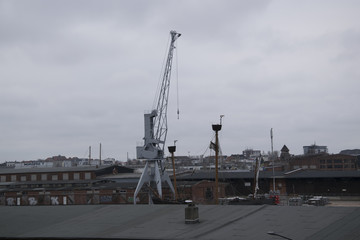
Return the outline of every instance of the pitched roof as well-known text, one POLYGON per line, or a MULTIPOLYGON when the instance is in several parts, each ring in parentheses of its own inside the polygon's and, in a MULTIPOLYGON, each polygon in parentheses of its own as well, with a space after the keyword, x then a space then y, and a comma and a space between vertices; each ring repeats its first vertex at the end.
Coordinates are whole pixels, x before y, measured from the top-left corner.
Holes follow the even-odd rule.
POLYGON ((281 150, 281 152, 289 152, 289 150, 287 146, 285 145, 284 145, 281 150))

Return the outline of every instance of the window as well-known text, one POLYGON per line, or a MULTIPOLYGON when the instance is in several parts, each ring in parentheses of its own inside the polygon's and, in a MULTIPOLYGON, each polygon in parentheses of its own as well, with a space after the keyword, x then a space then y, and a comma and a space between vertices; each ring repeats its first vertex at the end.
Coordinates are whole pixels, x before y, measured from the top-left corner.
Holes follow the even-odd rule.
POLYGON ((213 199, 213 193, 211 188, 206 188, 205 197, 205 198, 209 200, 209 199, 213 199))
POLYGON ((58 179, 58 175, 56 174, 51 176, 52 181, 57 181, 58 179))
POLYGON ((36 181, 37 179, 37 175, 33 174, 31 176, 31 181, 36 181))
POLYGON ((330 163, 331 165, 332 161, 333 160, 327 160, 328 165, 330 163))
POLYGON ((41 180, 43 181, 47 181, 47 174, 41 174, 41 180))
POLYGON ((325 160, 321 159, 323 160, 320 160, 320 163, 325 163, 325 160))
POLYGON ((91 179, 91 173, 90 172, 86 172, 85 175, 85 179, 87 180, 91 179))
POLYGON ((78 173, 74 173, 74 180, 79 180, 80 178, 80 174, 78 173))
POLYGON ((327 165, 327 169, 328 168, 330 169, 334 167, 331 165, 327 165))
POLYGON ((315 165, 310 165, 310 169, 316 169, 318 167, 315 165))
POLYGON ((63 173, 63 177, 62 175, 63 180, 69 180, 69 174, 67 173, 63 173))
POLYGON ((25 182, 26 180, 26 176, 21 176, 20 179, 20 181, 25 182))
POLYGON ((17 178, 17 176, 15 175, 11 175, 11 182, 16 182, 17 178))
POLYGON ((339 168, 337 169, 344 167, 341 165, 334 165, 334 168, 339 168))
POLYGON ((6 176, 1 176, 0 181, 2 182, 6 182, 6 176))
POLYGON ((342 163, 342 160, 338 159, 334 160, 334 163, 342 163))

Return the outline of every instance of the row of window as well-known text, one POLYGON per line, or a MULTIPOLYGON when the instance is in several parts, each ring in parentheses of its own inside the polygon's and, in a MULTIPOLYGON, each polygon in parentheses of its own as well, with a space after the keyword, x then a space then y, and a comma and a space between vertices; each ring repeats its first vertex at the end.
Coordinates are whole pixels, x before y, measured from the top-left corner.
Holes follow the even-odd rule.
POLYGON ((354 168, 356 167, 352 164, 337 165, 333 165, 332 164, 328 165, 320 165, 320 168, 324 169, 326 168, 330 169, 334 168, 338 169, 347 168, 354 168))
MULTIPOLYGON (((343 169, 351 169, 355 168, 355 165, 353 164, 321 164, 320 167, 322 169, 330 169, 334 168, 339 169, 345 168, 343 169)), ((315 165, 295 165, 294 164, 293 169, 300 169, 298 168, 307 169, 315 169, 318 167, 315 165)))
MULTIPOLYGON (((0 176, 0 182, 15 182, 19 181, 23 182, 28 181, 47 181, 52 180, 50 181, 65 180, 76 180, 80 180, 81 174, 79 173, 64 173, 60 174, 41 174, 21 175, 12 175, 8 176, 4 175, 0 176), (61 176, 61 179, 59 179, 59 176, 61 176)), ((91 172, 85 172, 83 177, 82 178, 82 179, 89 180, 91 179, 91 172)))
POLYGON ((294 164, 293 169, 300 169, 298 168, 307 169, 315 169, 318 167, 315 165, 306 165, 298 166, 300 165, 295 165, 294 164))
POLYGON ((333 159, 335 160, 330 159, 326 160, 323 159, 319 161, 321 162, 319 163, 323 164, 327 163, 329 164, 336 163, 334 164, 339 163, 337 164, 342 163, 351 163, 351 159, 333 159))

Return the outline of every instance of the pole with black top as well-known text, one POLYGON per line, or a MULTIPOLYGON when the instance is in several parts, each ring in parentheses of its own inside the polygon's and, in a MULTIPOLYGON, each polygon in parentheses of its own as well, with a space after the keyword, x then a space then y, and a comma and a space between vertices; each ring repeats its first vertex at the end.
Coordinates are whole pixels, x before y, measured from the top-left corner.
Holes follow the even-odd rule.
POLYGON ((171 154, 173 170, 174 187, 175 193, 175 201, 177 201, 178 197, 176 181, 175 163, 174 156, 174 152, 176 151, 176 147, 175 144, 177 140, 174 141, 174 146, 168 146, 168 149, 171 154))
POLYGON ((215 203, 217 206, 219 197, 218 178, 218 165, 219 149, 219 145, 218 132, 221 130, 222 126, 221 122, 223 116, 225 115, 220 115, 220 124, 213 124, 212 127, 213 131, 215 131, 215 138, 216 136, 215 143, 215 170, 216 174, 215 181, 215 203))

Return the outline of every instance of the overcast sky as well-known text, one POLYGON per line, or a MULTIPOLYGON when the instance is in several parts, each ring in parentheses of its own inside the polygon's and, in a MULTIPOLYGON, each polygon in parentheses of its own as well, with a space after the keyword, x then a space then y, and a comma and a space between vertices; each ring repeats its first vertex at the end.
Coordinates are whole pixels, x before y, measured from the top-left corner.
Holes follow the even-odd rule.
POLYGON ((136 146, 142 143, 144 132, 143 114, 152 108, 168 45, 170 29, 183 34, 177 41, 177 48, 174 60, 168 111, 168 145, 173 145, 173 140, 178 140, 176 155, 209 155, 207 148, 214 135, 210 124, 219 123, 219 115, 224 115, 220 138, 223 154, 237 154, 249 147, 267 152, 271 150, 270 129, 274 130, 274 150, 280 150, 285 143, 292 154, 301 154, 304 146, 314 144, 328 146, 329 153, 337 153, 344 149, 360 148, 360 66, 360 1, 273 1, 267 0, 229 1, 35 1, 0 1, 0 162, 42 159, 57 155, 86 158, 91 145, 93 157, 98 157, 100 142, 103 147, 103 158, 111 157, 122 160, 136 157, 136 146), (180 119, 176 115, 178 91, 180 119))

